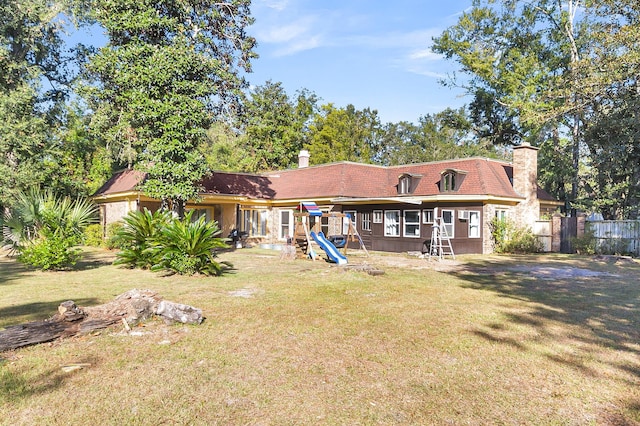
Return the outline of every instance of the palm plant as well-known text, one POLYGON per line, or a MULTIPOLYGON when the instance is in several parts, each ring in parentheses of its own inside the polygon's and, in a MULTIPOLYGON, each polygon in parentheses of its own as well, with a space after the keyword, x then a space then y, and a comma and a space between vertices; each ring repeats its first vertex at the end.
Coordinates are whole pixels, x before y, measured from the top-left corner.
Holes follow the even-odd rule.
POLYGON ((8 244, 13 251, 18 253, 20 260, 43 269, 61 269, 74 264, 80 254, 74 247, 82 242, 83 230, 90 224, 96 221, 96 208, 90 201, 80 198, 73 200, 68 197, 60 197, 49 191, 43 191, 39 189, 32 189, 31 191, 19 193, 11 207, 4 212, 0 221, 4 243, 8 244))
POLYGON ((221 233, 217 222, 207 222, 203 216, 195 221, 191 220, 192 212, 188 212, 182 220, 176 219, 172 221, 166 226, 155 240, 155 245, 152 250, 158 255, 158 261, 151 269, 155 271, 166 271, 172 273, 192 275, 197 273, 212 276, 218 276, 233 266, 228 262, 216 262, 216 249, 228 247, 225 239, 218 237, 221 233))
POLYGON ((163 210, 159 210, 153 213, 146 208, 142 211, 131 211, 125 217, 123 226, 118 229, 116 236, 121 249, 116 256, 118 256, 114 264, 126 266, 130 268, 137 268, 148 269, 152 266, 157 263, 157 251, 154 247, 154 242, 164 227, 172 221, 172 216, 170 212, 163 210))

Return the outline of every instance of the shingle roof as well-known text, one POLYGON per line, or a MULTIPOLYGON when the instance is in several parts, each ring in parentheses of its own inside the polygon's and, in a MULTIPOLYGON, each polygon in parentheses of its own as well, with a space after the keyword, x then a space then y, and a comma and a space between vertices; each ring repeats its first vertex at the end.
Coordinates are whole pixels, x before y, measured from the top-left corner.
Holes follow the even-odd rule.
POLYGON ((144 180, 145 173, 130 169, 126 169, 116 173, 104 184, 97 190, 94 196, 116 194, 126 192, 135 191, 138 184, 144 180))
MULTIPOLYGON (((202 182, 205 189, 204 194, 245 196, 250 198, 276 200, 325 198, 332 197, 371 198, 394 197, 398 195, 397 190, 398 179, 401 175, 409 174, 420 180, 411 195, 416 196, 428 196, 440 194, 439 184, 443 171, 454 170, 467 172, 456 194, 461 195, 474 195, 521 198, 514 190, 512 184, 513 168, 511 164, 501 161, 483 158, 464 159, 386 167, 349 162, 341 162, 261 174, 217 172, 202 182)), ((144 176, 141 172, 126 170, 115 175, 97 191, 96 195, 105 195, 134 190, 144 176)), ((538 194, 541 199, 554 200, 551 196, 539 188, 538 194)))

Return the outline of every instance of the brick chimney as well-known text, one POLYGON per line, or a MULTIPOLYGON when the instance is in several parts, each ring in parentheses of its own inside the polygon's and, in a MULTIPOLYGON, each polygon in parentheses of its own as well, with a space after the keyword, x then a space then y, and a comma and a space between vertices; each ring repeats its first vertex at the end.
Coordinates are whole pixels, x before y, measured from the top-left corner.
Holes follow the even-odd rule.
POLYGON ((531 146, 528 142, 513 148, 513 185, 514 189, 517 193, 526 198, 516 208, 516 220, 520 223, 525 226, 533 227, 535 221, 539 220, 540 208, 540 204, 537 195, 537 162, 538 148, 531 146))
POLYGON ((309 162, 310 154, 307 150, 301 150, 298 157, 299 161, 298 166, 298 168, 305 168, 309 166, 309 162))

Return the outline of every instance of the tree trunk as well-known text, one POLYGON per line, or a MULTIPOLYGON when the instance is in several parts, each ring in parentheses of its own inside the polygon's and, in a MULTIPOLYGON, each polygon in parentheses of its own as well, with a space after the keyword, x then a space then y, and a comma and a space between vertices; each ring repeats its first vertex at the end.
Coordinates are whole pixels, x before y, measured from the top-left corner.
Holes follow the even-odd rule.
POLYGON ((99 329, 103 329, 118 323, 124 323, 126 329, 155 315, 159 315, 169 321, 173 321, 194 324, 200 324, 204 319, 201 310, 191 306, 165 301, 156 293, 148 290, 140 290, 134 289, 117 297, 114 301, 93 307, 81 308, 77 307, 73 301, 67 301, 60 304, 57 314, 46 320, 12 326, 0 331, 0 352, 51 341, 80 334, 87 334, 99 329))

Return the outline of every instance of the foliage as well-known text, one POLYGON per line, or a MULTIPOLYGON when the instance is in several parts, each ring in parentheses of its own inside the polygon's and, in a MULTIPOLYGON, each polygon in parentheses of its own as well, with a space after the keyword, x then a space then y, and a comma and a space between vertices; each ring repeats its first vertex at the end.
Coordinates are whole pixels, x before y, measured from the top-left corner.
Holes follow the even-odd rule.
POLYGON ((90 201, 80 198, 73 200, 69 197, 60 197, 50 191, 32 190, 27 193, 23 192, 19 193, 9 209, 3 214, 2 223, 4 241, 9 244, 19 255, 19 260, 43 269, 61 269, 74 264, 79 254, 73 247, 82 243, 84 230, 95 221, 96 213, 96 208, 90 201))
POLYGON ((597 240, 593 231, 587 226, 583 235, 579 237, 575 237, 571 239, 571 246, 578 254, 585 255, 592 255, 596 253, 597 249, 597 240))
POLYGON ((193 222, 191 219, 192 212, 188 212, 184 219, 175 219, 171 221, 163 228, 161 233, 154 240, 155 244, 153 248, 158 257, 158 261, 151 269, 155 271, 166 271, 183 275, 201 274, 218 276, 233 266, 227 262, 216 262, 215 250, 227 247, 226 241, 219 237, 221 230, 216 222, 207 222, 203 216, 193 222))
POLYGON ((62 106, 69 93, 71 83, 76 73, 80 49, 66 50, 62 37, 62 28, 67 24, 66 17, 83 10, 80 2, 33 0, 7 0, 0 5, 0 206, 7 206, 18 192, 42 185, 49 186, 50 178, 57 176, 48 167, 59 159, 55 156, 54 137, 63 118, 62 106))
POLYGON ((79 259, 81 255, 81 250, 76 246, 77 242, 75 238, 71 237, 66 237, 56 234, 41 237, 34 240, 30 240, 21 248, 18 260, 26 264, 33 266, 42 270, 62 270, 74 265, 79 259))
POLYGON ((114 249, 118 249, 120 250, 126 248, 126 241, 122 240, 120 236, 122 232, 124 225, 122 222, 118 221, 119 222, 113 222, 107 225, 105 242, 104 243, 105 247, 110 250, 114 249))
POLYGON ((321 111, 315 114, 309 128, 310 135, 309 140, 309 145, 304 147, 310 152, 310 164, 320 164, 341 161, 349 161, 371 163, 379 134, 381 126, 376 110, 366 109, 359 111, 351 104, 344 108, 336 108, 332 103, 321 106, 321 111))
POLYGON ((266 81, 265 85, 256 87, 251 93, 245 105, 245 111, 241 118, 243 131, 240 144, 243 155, 239 159, 239 166, 242 171, 255 172, 290 168, 296 164, 298 154, 303 147, 308 137, 307 125, 316 110, 317 97, 305 90, 300 90, 294 99, 290 98, 279 82, 266 81))
POLYGON ((95 247, 100 247, 104 245, 103 236, 102 225, 98 223, 87 226, 84 230, 84 236, 83 241, 85 245, 95 247))
POLYGON ((206 222, 204 217, 192 222, 191 217, 192 213, 188 212, 183 219, 175 218, 170 212, 159 210, 153 213, 146 209, 142 211, 132 211, 124 219, 125 224, 117 235, 119 240, 124 247, 117 255, 116 264, 134 268, 150 269, 156 271, 167 271, 173 273, 191 275, 197 273, 207 275, 220 275, 232 266, 228 263, 215 261, 215 249, 227 247, 224 239, 218 237, 221 232, 216 222, 206 222))
POLYGON ((481 143, 471 138, 472 133, 471 124, 463 108, 456 110, 448 109, 435 114, 428 114, 419 118, 418 124, 404 122, 387 124, 381 131, 374 157, 374 162, 385 165, 396 165, 444 160, 448 159, 474 156, 495 157, 500 156, 492 145, 485 146, 481 143))
POLYGON ((145 0, 136 2, 120 0, 94 0, 92 4, 96 21, 105 28, 110 42, 91 58, 87 74, 96 84, 84 86, 84 92, 91 107, 95 112, 93 123, 95 130, 102 133, 118 158, 148 173, 142 188, 147 195, 162 200, 164 207, 171 206, 178 215, 182 215, 185 202, 198 196, 198 183, 207 172, 206 163, 198 150, 214 115, 237 110, 245 82, 239 70, 249 71, 255 40, 246 34, 245 28, 252 23, 249 0, 237 0, 222 3, 209 0, 189 0, 182 2, 145 0))
POLYGON ((153 248, 157 236, 167 224, 171 222, 172 217, 171 213, 165 210, 159 210, 152 212, 146 208, 142 211, 135 210, 128 213, 124 218, 124 224, 120 230, 113 236, 122 248, 117 254, 117 258, 114 264, 126 266, 130 268, 135 268, 150 269, 157 261, 157 253, 153 248))
POLYGON ((525 227, 521 227, 511 220, 503 218, 494 218, 490 224, 492 237, 494 244, 494 251, 497 253, 512 253, 516 254, 537 253, 543 250, 542 244, 529 228, 525 227))

